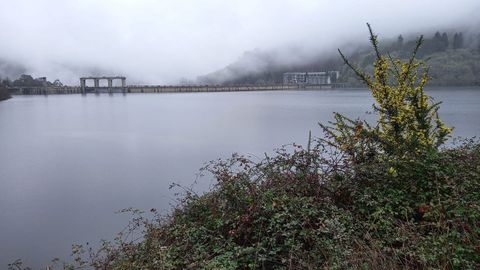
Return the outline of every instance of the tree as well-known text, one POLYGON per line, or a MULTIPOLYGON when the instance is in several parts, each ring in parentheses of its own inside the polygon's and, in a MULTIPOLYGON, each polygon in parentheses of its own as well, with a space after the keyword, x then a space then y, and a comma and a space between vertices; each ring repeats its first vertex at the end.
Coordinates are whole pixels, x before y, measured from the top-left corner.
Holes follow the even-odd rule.
POLYGON ((9 94, 8 90, 3 83, 4 82, 0 82, 0 101, 5 100, 11 98, 10 94, 9 94))
POLYGON ((460 49, 464 47, 464 43, 463 34, 462 32, 458 33, 455 33, 453 43, 453 49, 460 49))
POLYGON ((5 87, 9 86, 12 86, 12 82, 7 76, 7 78, 0 80, 0 85, 7 86, 5 87))
POLYGON ((339 49, 339 52, 346 65, 351 68, 360 79, 370 90, 375 101, 373 107, 374 111, 379 117, 374 127, 365 121, 352 120, 336 112, 333 126, 320 125, 333 140, 334 144, 348 153, 356 160, 361 161, 373 154, 383 153, 388 157, 396 159, 407 159, 419 156, 432 151, 437 151, 439 146, 445 142, 450 134, 452 129, 446 127, 438 115, 439 103, 433 103, 428 95, 424 91, 424 87, 430 79, 428 69, 424 62, 416 59, 417 53, 423 42, 423 35, 418 39, 415 47, 407 62, 400 59, 393 59, 389 54, 383 55, 379 50, 377 36, 373 32, 369 24, 367 24, 370 34, 370 38, 376 57, 373 77, 361 70, 350 62, 339 49))
POLYGON ((403 46, 404 39, 402 35, 399 35, 397 39, 397 43, 400 47, 403 46))
POLYGON ((397 41, 394 47, 395 50, 402 50, 404 43, 404 39, 402 35, 400 35, 397 37, 397 41))
MULTIPOLYGON (((419 57, 423 57, 437 52, 441 52, 446 50, 448 46, 448 36, 446 41, 445 39, 446 35, 442 39, 442 36, 438 30, 431 39, 427 39, 422 41, 423 43, 422 49, 418 54, 419 57)), ((415 48, 416 44, 415 42, 410 42, 409 47, 415 48)))
POLYGON ((443 51, 447 49, 449 46, 449 42, 447 33, 444 32, 442 35, 441 40, 442 40, 442 44, 443 48, 442 49, 443 51))
POLYGON ((444 51, 447 49, 448 45, 448 37, 446 33, 444 33, 441 35, 439 31, 437 31, 434 36, 432 40, 433 42, 433 48, 434 52, 443 51, 444 51))
POLYGON ((43 86, 43 83, 40 81, 34 79, 31 75, 24 74, 20 76, 20 78, 14 81, 13 82, 13 86, 22 86, 26 87, 43 86))

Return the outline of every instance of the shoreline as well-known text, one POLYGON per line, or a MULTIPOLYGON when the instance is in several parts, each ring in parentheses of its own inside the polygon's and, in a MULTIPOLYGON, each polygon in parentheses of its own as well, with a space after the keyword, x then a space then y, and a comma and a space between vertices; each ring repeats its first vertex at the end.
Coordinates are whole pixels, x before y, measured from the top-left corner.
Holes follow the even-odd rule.
MULTIPOLYGON (((369 89, 365 87, 358 87, 339 85, 311 85, 307 86, 295 85, 272 85, 250 86, 245 85, 225 86, 216 85, 214 86, 167 86, 133 85, 124 87, 91 87, 84 93, 80 87, 76 86, 50 87, 26 87, 10 88, 10 92, 11 96, 3 100, 9 99, 13 96, 32 95, 53 95, 76 94, 105 94, 121 93, 125 94, 144 93, 204 93, 233 92, 287 91, 302 91, 325 90, 344 90, 365 89, 369 89)), ((425 89, 430 90, 442 90, 454 88, 461 89, 476 88, 480 88, 479 84, 470 86, 432 86, 425 89)))

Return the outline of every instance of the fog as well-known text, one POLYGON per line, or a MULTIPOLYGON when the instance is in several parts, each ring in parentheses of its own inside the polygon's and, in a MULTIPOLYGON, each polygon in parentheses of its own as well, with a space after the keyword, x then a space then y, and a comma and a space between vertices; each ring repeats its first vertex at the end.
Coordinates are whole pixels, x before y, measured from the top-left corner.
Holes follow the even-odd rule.
POLYGON ((1 11, 0 22, 0 58, 3 62, 18 64, 35 77, 46 76, 52 81, 57 78, 66 83, 77 84, 79 75, 126 75, 129 83, 168 84, 176 83, 183 78, 192 79, 219 69, 237 60, 244 52, 256 49, 269 51, 292 46, 302 52, 279 56, 283 62, 298 61, 325 50, 367 38, 365 22, 370 22, 378 33, 385 37, 406 33, 419 33, 433 29, 457 27, 468 27, 478 22, 476 18, 480 8, 480 2, 476 0, 447 1, 443 0, 364 1, 352 0, 301 0, 289 1, 267 0, 263 1, 249 0, 230 1, 220 0, 164 0, 160 1, 150 0, 0 0, 1 11))

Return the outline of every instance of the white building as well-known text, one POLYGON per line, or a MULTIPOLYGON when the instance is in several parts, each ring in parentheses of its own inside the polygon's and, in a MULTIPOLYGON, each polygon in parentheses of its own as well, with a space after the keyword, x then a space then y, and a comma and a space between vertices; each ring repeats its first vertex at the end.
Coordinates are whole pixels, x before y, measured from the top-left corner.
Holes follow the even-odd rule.
POLYGON ((306 81, 306 73, 304 72, 288 72, 283 74, 283 84, 304 84, 306 81))
POLYGON ((329 84, 335 83, 339 76, 339 71, 326 71, 324 72, 288 72, 283 74, 283 84, 289 85, 294 84, 320 85, 329 84))

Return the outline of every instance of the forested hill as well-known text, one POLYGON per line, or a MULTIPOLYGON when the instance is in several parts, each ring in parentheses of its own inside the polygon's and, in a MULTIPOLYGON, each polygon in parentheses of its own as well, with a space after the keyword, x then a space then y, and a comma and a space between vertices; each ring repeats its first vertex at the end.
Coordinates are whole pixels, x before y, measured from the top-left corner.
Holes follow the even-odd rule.
MULTIPOLYGON (((341 60, 336 50, 299 62, 293 64, 279 60, 281 56, 276 53, 257 50, 246 54, 236 62, 220 70, 197 78, 202 83, 225 84, 259 84, 282 83, 283 72, 296 71, 304 72, 311 71, 340 70, 340 81, 347 83, 347 86, 357 86, 361 85, 352 72, 348 70, 341 60)), ((423 45, 417 56, 423 59, 431 66, 430 73, 433 79, 429 85, 436 86, 465 86, 480 85, 480 34, 465 34, 461 32, 436 32, 425 37, 423 45)), ((407 59, 416 42, 416 37, 406 38, 400 35, 397 39, 382 43, 387 45, 380 49, 389 52, 393 56, 407 59)), ((356 49, 346 55, 358 66, 368 71, 374 70, 371 64, 375 56, 369 47, 358 44, 356 49)))

